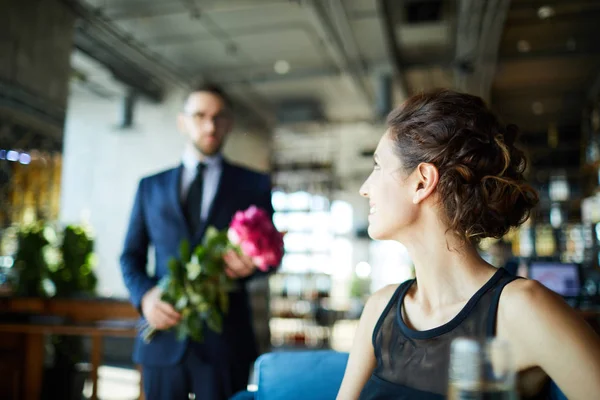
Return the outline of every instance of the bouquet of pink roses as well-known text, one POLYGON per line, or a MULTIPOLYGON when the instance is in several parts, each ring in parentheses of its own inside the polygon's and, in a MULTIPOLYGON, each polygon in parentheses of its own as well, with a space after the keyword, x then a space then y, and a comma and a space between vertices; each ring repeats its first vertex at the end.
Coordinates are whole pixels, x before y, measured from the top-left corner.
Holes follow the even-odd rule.
MULTIPOLYGON (((213 227, 208 227, 202 244, 191 250, 188 241, 181 242, 179 259, 172 258, 169 262, 169 274, 159 282, 162 292, 162 300, 171 304, 181 315, 181 322, 173 328, 180 340, 186 337, 202 342, 204 323, 213 331, 221 332, 224 315, 229 311, 228 294, 236 285, 225 273, 225 263, 222 256, 231 249, 251 258, 259 270, 266 271, 279 265, 283 256, 283 234, 277 231, 266 212, 254 205, 243 211, 238 211, 234 216, 228 229, 219 231, 213 227)), ((143 328, 142 336, 148 343, 156 333, 156 329, 148 325, 143 328)))
POLYGON ((254 206, 252 206, 245 211, 238 211, 234 216, 227 233, 229 241, 233 246, 237 246, 240 251, 252 259, 257 268, 265 272, 271 267, 279 265, 283 256, 283 235, 275 229, 269 217, 265 211, 254 206))

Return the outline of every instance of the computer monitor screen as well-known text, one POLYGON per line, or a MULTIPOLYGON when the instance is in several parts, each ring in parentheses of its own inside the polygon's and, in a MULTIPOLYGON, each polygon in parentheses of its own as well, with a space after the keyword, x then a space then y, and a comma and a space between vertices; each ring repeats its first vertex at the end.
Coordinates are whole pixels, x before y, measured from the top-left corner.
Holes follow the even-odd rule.
POLYGON ((579 271, 579 266, 575 264, 552 262, 541 262, 537 261, 531 263, 529 267, 529 278, 536 280, 555 292, 564 297, 573 297, 579 294, 581 286, 579 271))

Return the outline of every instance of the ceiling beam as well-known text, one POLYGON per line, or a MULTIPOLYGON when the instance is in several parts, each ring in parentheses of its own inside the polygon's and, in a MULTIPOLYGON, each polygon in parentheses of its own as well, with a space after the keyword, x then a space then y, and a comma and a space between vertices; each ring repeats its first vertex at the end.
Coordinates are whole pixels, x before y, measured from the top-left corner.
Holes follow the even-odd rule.
POLYGON ((14 82, 8 82, 0 79, 0 106, 8 108, 22 110, 52 125, 57 128, 62 129, 65 117, 65 109, 48 100, 36 95, 21 87, 14 82))
POLYGON ((600 68, 599 68, 597 76, 595 78, 591 84, 591 85, 588 91, 588 100, 593 101, 598 101, 600 97, 600 68))
POLYGON ((157 82, 157 79, 149 72, 141 69, 134 65, 125 57, 114 51, 114 47, 97 37, 94 33, 90 33, 87 28, 80 26, 75 29, 74 40, 74 44, 76 48, 86 55, 92 58, 110 70, 115 79, 134 89, 147 98, 157 103, 163 100, 164 94, 164 88, 162 83, 157 82))
MULTIPOLYGON (((75 44, 80 50, 94 58, 111 71, 117 79, 155 101, 162 101, 165 85, 169 84, 184 90, 189 90, 198 78, 191 77, 184 73, 176 66, 163 58, 151 52, 144 44, 140 43, 129 34, 120 30, 100 12, 75 0, 61 0, 80 18, 75 35, 75 44)), ((244 117, 239 119, 260 126, 267 131, 272 131, 274 118, 252 101, 242 101, 239 96, 232 96, 236 108, 244 117)))
MULTIPOLYGON (((393 17, 394 13, 392 3, 390 0, 380 0, 378 3, 378 9, 383 29, 383 34, 388 54, 395 73, 395 79, 398 85, 403 98, 407 98, 410 95, 409 90, 409 85, 405 71, 407 67, 399 47, 399 40, 396 33, 398 31, 395 26, 393 17)), ((396 7, 398 7, 398 1, 396 1, 396 7)))
POLYGON ((0 148, 6 150, 30 150, 34 149, 38 150, 54 152, 61 152, 63 149, 63 143, 62 126, 58 127, 54 126, 49 130, 41 127, 39 123, 44 124, 44 122, 38 120, 35 124, 29 124, 30 115, 25 115, 25 121, 17 115, 13 113, 7 115, 2 112, 2 105, 3 101, 0 98, 0 116, 2 116, 0 123, 0 148))
POLYGON ((285 4, 289 4, 290 0, 262 0, 259 2, 253 2, 245 0, 209 1, 207 6, 202 5, 202 9, 188 0, 163 0, 152 2, 130 0, 126 2, 124 7, 115 7, 109 6, 105 8, 106 14, 111 20, 116 21, 134 20, 135 19, 161 17, 175 15, 188 14, 194 17, 199 14, 190 13, 190 4, 201 13, 209 13, 211 14, 233 12, 241 12, 259 7, 267 7, 285 4))
POLYGON ((497 57, 502 33, 510 4, 510 0, 459 0, 458 29, 456 51, 456 62, 459 67, 456 84, 459 89, 479 96, 489 101, 491 87, 495 74, 497 57))
POLYGON ((585 95, 585 90, 581 88, 570 85, 555 85, 553 86, 534 84, 531 85, 515 87, 515 86, 500 88, 493 88, 492 93, 494 101, 492 103, 505 101, 510 102, 514 102, 515 99, 543 99, 560 97, 579 98, 583 99, 585 95))
POLYGON ((185 87, 187 79, 175 66, 162 59, 151 54, 129 34, 119 29, 100 14, 81 2, 73 0, 62 0, 74 13, 79 19, 76 27, 74 40, 75 46, 110 69, 118 79, 155 101, 162 101, 164 86, 167 82, 181 87, 185 87), (139 77, 137 80, 131 77, 139 77))
POLYGON ((354 60, 352 60, 345 50, 344 41, 334 28, 334 24, 326 9, 323 1, 319 0, 307 0, 304 4, 305 8, 323 43, 336 65, 341 71, 344 77, 347 77, 358 95, 373 113, 374 111, 374 97, 366 85, 364 80, 365 74, 361 65, 354 60))
MULTIPOLYGON (((313 79, 337 77, 341 76, 340 70, 334 67, 293 69, 289 73, 283 74, 278 74, 274 72, 271 66, 254 72, 249 72, 246 70, 236 70, 220 75, 213 75, 216 81, 223 85, 237 85, 246 83, 257 84, 264 84, 299 81, 313 79)), ((369 66, 365 64, 365 73, 389 70, 389 66, 383 62, 369 66)))
POLYGON ((527 53, 519 53, 516 51, 500 55, 498 62, 500 64, 516 61, 544 60, 550 62, 554 59, 569 60, 578 61, 581 59, 590 62, 600 62, 600 45, 595 44, 589 48, 578 50, 554 50, 534 51, 527 53))
POLYGON ((349 21, 348 11, 341 0, 329 0, 329 4, 331 8, 332 17, 332 21, 335 22, 339 32, 342 43, 345 44, 344 49, 349 50, 349 56, 351 60, 359 70, 359 72, 365 72, 360 70, 363 64, 360 51, 352 28, 349 21))
MULTIPOLYGON (((548 0, 520 0, 515 2, 515 3, 511 8, 515 10, 530 9, 534 9, 535 11, 539 7, 543 6, 548 5, 548 0)), ((576 6, 574 7, 583 6, 598 6, 599 4, 597 0, 570 0, 566 2, 568 6, 576 6)), ((559 4, 559 8, 560 6, 563 4, 559 4)))

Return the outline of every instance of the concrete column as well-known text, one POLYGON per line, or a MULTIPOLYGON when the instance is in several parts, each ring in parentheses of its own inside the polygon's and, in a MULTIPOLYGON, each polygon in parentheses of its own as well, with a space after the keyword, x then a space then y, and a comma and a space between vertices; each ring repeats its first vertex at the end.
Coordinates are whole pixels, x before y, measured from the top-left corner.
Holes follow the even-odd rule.
MULTIPOLYGON (((51 135, 57 140, 61 140, 69 87, 70 65, 75 17, 70 10, 57 0, 0 0, 0 123, 21 126, 42 135, 51 135)), ((2 143, 3 147, 8 147, 11 143, 2 143)))

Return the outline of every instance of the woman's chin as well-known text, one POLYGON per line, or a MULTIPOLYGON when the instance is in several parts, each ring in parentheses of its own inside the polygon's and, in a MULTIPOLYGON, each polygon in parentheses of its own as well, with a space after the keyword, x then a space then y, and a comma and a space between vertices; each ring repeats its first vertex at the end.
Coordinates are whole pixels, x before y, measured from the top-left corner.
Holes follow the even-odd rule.
POLYGON ((385 234, 379 229, 371 223, 370 223, 368 227, 368 233, 370 237, 374 240, 385 240, 387 239, 385 234))

